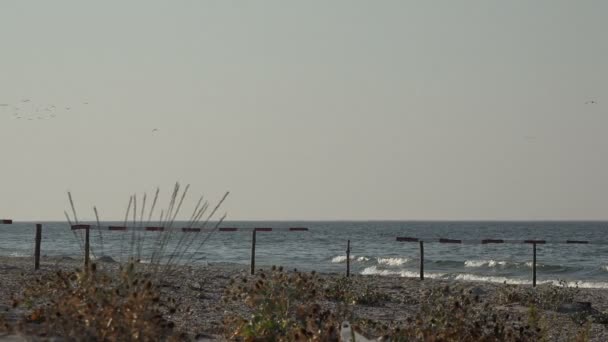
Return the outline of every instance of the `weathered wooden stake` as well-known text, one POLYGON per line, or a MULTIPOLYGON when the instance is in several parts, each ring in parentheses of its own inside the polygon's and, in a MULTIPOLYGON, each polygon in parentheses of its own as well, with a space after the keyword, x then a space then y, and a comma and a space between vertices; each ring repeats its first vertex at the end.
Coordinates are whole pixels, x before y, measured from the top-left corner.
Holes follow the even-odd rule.
POLYGON ((88 268, 90 261, 90 230, 89 226, 86 226, 85 231, 85 242, 84 251, 85 255, 84 258, 84 262, 85 270, 88 270, 88 268))
POLYGON ((533 287, 536 287, 536 242, 533 242, 533 261, 532 265, 533 273, 533 287))
POLYGON ((349 277, 350 275, 350 240, 347 241, 346 259, 346 265, 347 267, 346 272, 346 276, 349 277))
POLYGON ((35 246, 35 251, 34 255, 35 261, 35 270, 38 270, 40 265, 40 258, 41 238, 41 229, 42 225, 40 224, 36 224, 35 246))
POLYGON ((254 275, 255 269, 255 255, 256 235, 256 229, 254 228, 252 232, 252 239, 251 254, 250 271, 251 275, 254 275))
POLYGON ((419 242, 420 248, 420 280, 424 280, 424 248, 423 241, 421 241, 419 242))

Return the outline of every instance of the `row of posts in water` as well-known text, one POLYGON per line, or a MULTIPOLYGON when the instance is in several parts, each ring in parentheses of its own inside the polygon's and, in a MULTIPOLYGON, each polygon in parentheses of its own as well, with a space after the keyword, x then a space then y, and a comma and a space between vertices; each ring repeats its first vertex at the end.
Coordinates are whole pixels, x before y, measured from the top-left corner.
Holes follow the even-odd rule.
MULTIPOLYGON (((35 270, 38 270, 40 266, 40 254, 41 248, 42 226, 41 224, 36 224, 35 237, 34 260, 34 266, 35 270)), ((85 227, 84 248, 84 263, 85 269, 90 265, 90 231, 89 227, 85 227)), ((255 263, 256 241, 256 237, 257 229, 252 229, 251 249, 250 260, 250 271, 251 275, 255 275, 255 263)), ((420 256, 419 261, 419 276, 420 280, 424 280, 424 242, 419 240, 419 247, 420 256)), ((536 242, 531 242, 533 249, 532 258, 532 267, 533 287, 536 287, 536 242)), ((350 265, 351 241, 347 239, 346 260, 346 277, 351 277, 351 272, 350 265)))

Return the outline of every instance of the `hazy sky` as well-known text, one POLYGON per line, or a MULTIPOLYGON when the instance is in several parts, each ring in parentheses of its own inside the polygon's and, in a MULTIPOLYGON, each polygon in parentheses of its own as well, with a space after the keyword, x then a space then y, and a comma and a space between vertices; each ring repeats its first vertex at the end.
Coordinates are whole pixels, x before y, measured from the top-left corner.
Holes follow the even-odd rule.
MULTIPOLYGON (((65 193, 72 190, 80 215, 92 217, 91 206, 96 203, 104 218, 122 218, 130 193, 152 192, 159 185, 166 198, 174 182, 190 183, 194 192, 217 200, 226 189, 232 193, 223 209, 234 219, 608 219, 608 1, 601 1, 219 1, 4 1, 0 2, 0 105, 0 135, 0 218, 29 219, 61 219, 68 204, 65 193), (55 118, 44 109, 54 105, 55 118)), ((196 201, 192 196, 186 207, 190 211, 196 201)))

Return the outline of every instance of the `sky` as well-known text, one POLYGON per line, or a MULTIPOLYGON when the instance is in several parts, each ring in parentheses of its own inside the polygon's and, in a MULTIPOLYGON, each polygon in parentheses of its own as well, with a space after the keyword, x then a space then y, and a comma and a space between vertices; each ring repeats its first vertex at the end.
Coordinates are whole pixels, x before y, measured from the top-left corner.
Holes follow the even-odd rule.
POLYGON ((131 193, 150 195, 158 185, 165 204, 175 182, 192 185, 184 206, 187 215, 201 194, 215 203, 226 190, 231 192, 221 210, 234 220, 608 220, 608 38, 608 1, 284 1, 31 1, 3 0, 0 9, 0 217, 21 220, 62 220, 69 206, 66 193, 71 190, 80 218, 93 217, 92 206, 96 204, 103 219, 122 219, 131 193))

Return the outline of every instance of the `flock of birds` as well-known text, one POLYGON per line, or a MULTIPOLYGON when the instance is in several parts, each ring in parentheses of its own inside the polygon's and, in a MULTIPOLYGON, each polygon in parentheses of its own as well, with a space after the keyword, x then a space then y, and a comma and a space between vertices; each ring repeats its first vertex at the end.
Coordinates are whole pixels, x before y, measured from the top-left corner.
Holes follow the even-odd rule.
MULTIPOLYGON (((12 119, 25 121, 48 120, 55 119, 75 110, 80 110, 79 105, 54 105, 56 104, 41 105, 37 104, 29 98, 26 98, 14 104, 8 103, 0 103, 0 114, 12 114, 12 119)), ((152 134, 159 132, 159 128, 152 128, 152 134)), ((88 106, 90 102, 81 102, 81 105, 88 106)))
MULTIPOLYGON (((55 119, 59 113, 66 113, 73 108, 70 106, 64 106, 60 107, 55 105, 39 106, 35 105, 29 98, 22 100, 17 104, 0 103, 0 112, 4 110, 13 111, 13 119, 30 121, 37 120, 44 120, 55 119)), ((598 101, 594 100, 587 100, 584 105, 596 105, 598 101)), ((524 140, 531 141, 537 138, 533 136, 524 136, 524 140)), ((159 132, 158 128, 152 129, 152 133, 159 132)), ((82 105, 89 105, 89 102, 83 102, 82 105)))
MULTIPOLYGON (((12 112, 12 118, 16 120, 24 120, 28 121, 39 120, 46 120, 55 119, 59 115, 64 114, 72 110, 72 106, 43 105, 44 106, 37 105, 30 99, 24 99, 16 104, 0 103, 0 111, 5 111, 12 112)), ((88 102, 83 102, 83 105, 88 105, 88 102)))

